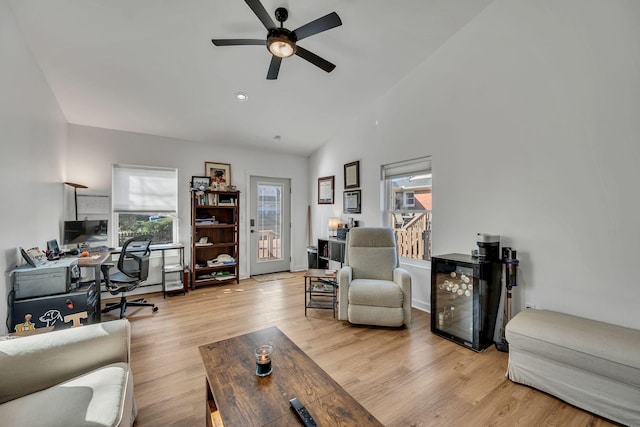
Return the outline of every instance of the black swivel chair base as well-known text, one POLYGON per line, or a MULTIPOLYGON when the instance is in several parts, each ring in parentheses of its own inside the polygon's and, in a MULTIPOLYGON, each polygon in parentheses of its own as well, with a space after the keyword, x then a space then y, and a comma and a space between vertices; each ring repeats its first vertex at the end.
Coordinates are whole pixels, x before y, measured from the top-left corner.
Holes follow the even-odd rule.
POLYGON ((158 307, 151 303, 147 303, 144 298, 140 298, 132 300, 127 300, 125 296, 122 296, 119 302, 107 303, 105 307, 100 312, 105 313, 120 308, 120 313, 119 317, 124 319, 126 310, 128 306, 147 307, 151 307, 153 312, 158 312, 158 307))

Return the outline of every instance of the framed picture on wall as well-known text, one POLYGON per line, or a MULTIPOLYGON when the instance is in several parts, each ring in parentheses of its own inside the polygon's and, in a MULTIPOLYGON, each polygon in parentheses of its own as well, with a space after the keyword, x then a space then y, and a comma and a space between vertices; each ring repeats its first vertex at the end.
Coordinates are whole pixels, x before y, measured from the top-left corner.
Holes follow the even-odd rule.
POLYGON ((318 178, 318 204, 334 204, 334 176, 328 176, 324 177, 318 178))
POLYGON ((354 162, 348 163, 344 165, 344 188, 347 189, 356 188, 360 187, 359 176, 359 160, 354 162))
POLYGON ((230 164, 226 163, 212 162, 205 162, 205 175, 211 178, 211 182, 210 184, 214 189, 223 190, 227 189, 227 187, 231 185, 231 168, 230 164))
POLYGON ((344 191, 343 196, 343 213, 361 213, 361 190, 350 190, 348 191, 344 191))

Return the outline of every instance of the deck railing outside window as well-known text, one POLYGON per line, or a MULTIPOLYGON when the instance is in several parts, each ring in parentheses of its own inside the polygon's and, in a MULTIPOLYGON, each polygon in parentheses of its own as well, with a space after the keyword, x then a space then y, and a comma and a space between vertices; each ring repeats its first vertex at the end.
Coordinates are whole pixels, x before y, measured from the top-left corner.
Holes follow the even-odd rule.
POLYGON ((409 258, 424 260, 430 260, 432 255, 431 250, 431 218, 432 216, 431 211, 422 212, 418 213, 417 212, 392 212, 392 222, 397 239, 399 256, 409 258))
POLYGON ((281 240, 280 235, 275 233, 271 230, 258 230, 258 260, 272 260, 281 259, 282 256, 281 251, 281 240))

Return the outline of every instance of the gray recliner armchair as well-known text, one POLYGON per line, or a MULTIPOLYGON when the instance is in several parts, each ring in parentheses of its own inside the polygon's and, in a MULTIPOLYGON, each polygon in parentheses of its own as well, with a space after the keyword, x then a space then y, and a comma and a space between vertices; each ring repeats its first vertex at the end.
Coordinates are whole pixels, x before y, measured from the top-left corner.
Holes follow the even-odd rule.
POLYGON ((396 239, 392 228, 376 227, 352 228, 347 235, 344 264, 338 275, 339 320, 347 320, 353 324, 358 324, 394 327, 411 324, 411 277, 407 271, 399 267, 399 262, 396 239))

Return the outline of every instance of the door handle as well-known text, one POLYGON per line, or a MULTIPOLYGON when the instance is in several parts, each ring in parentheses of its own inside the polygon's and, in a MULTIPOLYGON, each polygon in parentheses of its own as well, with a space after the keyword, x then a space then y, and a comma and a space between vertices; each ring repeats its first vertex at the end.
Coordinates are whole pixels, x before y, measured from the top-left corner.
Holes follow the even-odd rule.
POLYGON ((251 229, 250 231, 251 233, 255 233, 255 230, 251 229))

